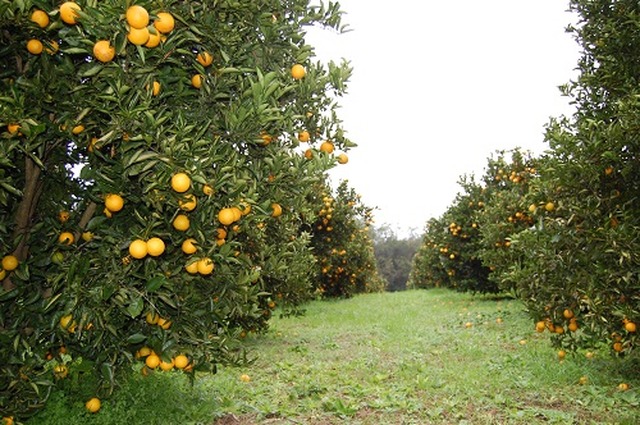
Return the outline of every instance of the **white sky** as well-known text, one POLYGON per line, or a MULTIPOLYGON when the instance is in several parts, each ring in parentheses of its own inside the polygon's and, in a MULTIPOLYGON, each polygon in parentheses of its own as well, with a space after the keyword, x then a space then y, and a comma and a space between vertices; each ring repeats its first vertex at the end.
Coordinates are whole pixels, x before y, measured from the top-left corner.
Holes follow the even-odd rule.
POLYGON ((568 0, 459 0, 455 1, 377 0, 342 0, 343 20, 353 31, 339 35, 329 30, 310 30, 306 39, 315 49, 319 61, 349 59, 354 69, 347 96, 339 100, 342 107, 339 111, 349 138, 360 146, 349 152, 350 161, 330 173, 334 183, 347 178, 351 187, 361 194, 366 205, 376 207, 376 225, 389 224, 403 237, 411 227, 421 234, 427 219, 441 215, 451 203, 459 189, 457 182, 462 174, 481 174, 491 153, 498 149, 509 149, 519 146, 539 154, 548 147, 543 141, 544 126, 552 116, 571 113, 568 99, 561 96, 557 87, 575 77, 579 51, 578 44, 564 28, 576 18, 567 11, 568 0))

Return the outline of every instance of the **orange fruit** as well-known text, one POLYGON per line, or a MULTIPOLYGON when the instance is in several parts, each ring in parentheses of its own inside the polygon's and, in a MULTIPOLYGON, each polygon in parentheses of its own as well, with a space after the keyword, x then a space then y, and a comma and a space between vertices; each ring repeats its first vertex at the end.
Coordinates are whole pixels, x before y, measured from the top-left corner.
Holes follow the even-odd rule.
POLYGON ((35 23, 42 28, 44 28, 48 26, 50 21, 49 18, 48 14, 42 10, 38 9, 35 9, 32 13, 30 19, 31 21, 35 23))
POLYGON ((173 369, 174 367, 174 362, 172 359, 170 362, 166 362, 163 360, 162 360, 159 366, 161 370, 165 371, 169 371, 173 369))
POLYGON ((149 30, 145 27, 140 29, 132 28, 131 27, 127 35, 128 41, 135 45, 139 45, 140 46, 146 44, 150 38, 150 34, 149 30))
POLYGON ((147 243, 141 239, 136 239, 130 243, 129 248, 129 252, 132 257, 136 259, 142 259, 147 255, 148 251, 147 243))
POLYGON ((145 47, 149 48, 153 48, 158 46, 160 44, 161 40, 160 33, 156 30, 152 29, 150 30, 149 31, 149 38, 147 42, 145 43, 145 47))
POLYGON ((175 23, 173 16, 167 12, 157 12, 157 18, 154 22, 154 27, 161 33, 166 34, 170 32, 174 29, 175 23))
POLYGON ((338 155, 337 160, 339 164, 344 164, 348 163, 349 159, 347 155, 344 153, 342 153, 338 155))
POLYGON ((171 186, 173 190, 179 193, 185 192, 190 188, 191 184, 191 180, 189 176, 185 173, 177 173, 172 176, 171 181, 171 186))
POLYGON ((60 17, 62 21, 68 24, 73 25, 77 23, 77 19, 79 16, 77 11, 81 11, 81 7, 73 1, 69 1, 62 4, 59 9, 60 17))
POLYGON ((279 217, 282 213, 282 207, 277 203, 273 203, 271 206, 272 210, 272 214, 270 214, 274 217, 279 217))
POLYGON ((621 391, 626 391, 630 388, 629 384, 625 383, 621 383, 618 385, 618 389, 621 391))
POLYGON ((197 274, 198 272, 198 261, 194 261, 185 265, 185 270, 190 274, 197 274))
POLYGON ((66 329, 72 326, 73 324, 73 316, 70 314, 61 317, 59 321, 59 324, 61 328, 66 329))
POLYGON ((240 376, 240 380, 243 382, 250 382, 251 379, 249 375, 247 374, 243 374, 240 376))
POLYGON ((333 153, 334 149, 334 144, 329 141, 325 141, 320 145, 320 149, 321 151, 326 153, 329 154, 333 153))
POLYGON ((303 143, 309 142, 310 138, 310 134, 309 132, 305 130, 306 131, 301 131, 298 135, 298 140, 303 143))
POLYGON ((305 158, 310 160, 311 159, 313 158, 313 151, 311 149, 307 149, 304 153, 305 158))
POLYGON ((85 406, 88 411, 92 413, 95 413, 99 411, 101 407, 101 402, 99 398, 95 397, 88 400, 85 404, 85 406))
POLYGON ((53 372, 55 377, 59 379, 64 379, 68 374, 68 367, 64 364, 59 364, 55 366, 54 365, 53 372))
POLYGON ((552 202, 547 202, 545 205, 545 210, 549 212, 551 212, 555 210, 555 204, 552 202))
POLYGON ((19 261, 16 256, 12 255, 7 255, 2 258, 1 265, 2 263, 2 269, 8 272, 15 270, 18 266, 19 265, 19 261))
POLYGON ((182 242, 181 248, 184 253, 190 255, 190 254, 194 254, 197 250, 197 241, 193 238, 189 238, 182 242))
POLYGON ((636 324, 634 322, 628 321, 629 322, 625 323, 625 329, 627 332, 634 333, 636 332, 637 328, 636 324))
MULTIPOLYGON (((146 322, 151 325, 157 324, 159 317, 157 313, 155 312, 148 312, 145 317, 146 322)), ((148 355, 149 353, 145 354, 148 355)), ((141 348, 140 352, 142 350, 141 348)))
POLYGON ((621 352, 623 350, 623 346, 621 342, 615 342, 613 345, 613 350, 617 352, 621 352))
POLYGON ((180 214, 175 217, 175 218, 172 223, 174 228, 179 231, 184 231, 188 230, 190 226, 190 222, 189 218, 185 215, 184 214, 180 214))
POLYGON ((156 324, 165 330, 169 329, 171 327, 172 323, 170 320, 160 317, 157 322, 156 324))
POLYGON ((571 332, 575 332, 577 331, 579 327, 577 323, 577 321, 573 320, 569 323, 568 328, 571 332))
POLYGON ((204 257, 197 262, 197 270, 199 274, 204 275, 208 275, 212 273, 214 269, 214 265, 211 259, 207 257, 204 257))
POLYGON ((211 54, 205 51, 198 54, 196 58, 197 62, 201 64, 202 66, 207 67, 211 65, 213 60, 213 58, 211 54))
POLYGON ((566 356, 566 351, 562 350, 559 350, 557 354, 559 360, 564 360, 566 356))
POLYGON ((153 369, 157 368, 160 365, 161 361, 160 357, 156 354, 155 353, 151 353, 150 355, 146 357, 145 362, 145 364, 148 368, 153 369))
POLYGON ((187 211, 191 211, 195 209, 197 205, 197 201, 196 197, 192 194, 184 195, 184 199, 179 200, 179 206, 182 210, 187 211))
POLYGON ((205 184, 202 190, 205 195, 209 196, 213 195, 215 191, 214 191, 213 187, 207 184, 205 184))
POLYGON ((52 55, 56 53, 59 49, 59 47, 58 43, 54 40, 51 40, 45 43, 45 52, 50 55, 52 55))
POLYGON ((7 130, 11 135, 18 133, 21 127, 20 124, 15 123, 11 123, 7 125, 7 130))
POLYGON ((191 81, 192 86, 199 89, 202 85, 202 75, 198 74, 192 76, 191 81))
POLYGON ((227 235, 227 231, 226 230, 222 228, 218 228, 217 230, 216 228, 216 238, 219 239, 225 239, 227 235))
POLYGON ((120 195, 116 194, 107 194, 105 197, 105 207, 111 212, 119 212, 123 207, 124 203, 124 199, 120 195))
POLYGON ((183 354, 180 354, 174 357, 174 366, 179 369, 183 369, 189 364, 189 360, 187 356, 183 354))
POLYGON ((126 19, 129 26, 135 29, 139 29, 146 28, 149 23, 149 15, 147 11, 144 7, 137 5, 133 5, 128 8, 126 12, 126 19))
POLYGON ((70 232, 62 232, 59 236, 58 238, 58 242, 62 244, 70 245, 74 243, 75 239, 74 235, 70 232))
POLYGON ((82 124, 78 124, 72 128, 72 134, 77 135, 81 133, 85 130, 85 128, 82 124))
POLYGON ((159 95, 161 89, 161 85, 158 81, 154 81, 152 85, 152 95, 154 96, 158 96, 158 93, 159 95))
POLYGON ((70 213, 67 211, 63 211, 65 210, 58 212, 58 220, 62 223, 63 223, 67 222, 70 216, 70 213))
POLYGON ((163 240, 157 237, 152 237, 146 242, 148 254, 155 257, 161 255, 165 250, 165 244, 163 240))
POLYGON ((303 78, 306 74, 306 70, 303 66, 299 64, 296 64, 292 66, 291 70, 291 74, 294 79, 299 80, 303 78))
POLYGON ((237 207, 231 207, 230 209, 234 215, 234 222, 239 220, 242 216, 242 211, 237 207))
POLYGON ((34 55, 40 55, 44 49, 42 42, 36 39, 30 39, 27 43, 26 47, 29 52, 30 53, 34 55))
POLYGON ((235 221, 236 217, 236 216, 234 212, 231 208, 224 208, 218 212, 218 219, 221 224, 226 226, 231 224, 235 221))
POLYGON ((574 317, 574 314, 572 310, 570 309, 566 309, 563 311, 563 315, 565 319, 570 319, 574 317))
POLYGON ((115 57, 115 49, 108 40, 100 40, 94 44, 93 51, 93 56, 99 61, 105 63, 112 61, 115 57))

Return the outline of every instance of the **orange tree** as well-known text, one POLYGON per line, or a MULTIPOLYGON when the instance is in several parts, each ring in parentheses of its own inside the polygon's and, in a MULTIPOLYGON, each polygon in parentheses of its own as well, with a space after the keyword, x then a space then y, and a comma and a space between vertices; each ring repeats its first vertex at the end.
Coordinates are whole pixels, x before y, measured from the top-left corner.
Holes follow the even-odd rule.
POLYGON ((217 362, 234 360, 238 340, 250 331, 263 329, 276 304, 290 310, 308 297, 313 259, 309 250, 309 237, 299 233, 305 211, 314 209, 306 200, 324 171, 343 158, 321 149, 320 139, 346 152, 350 146, 333 111, 335 102, 328 92, 343 93, 350 70, 347 65, 311 63, 312 49, 304 40, 304 27, 315 23, 339 29, 341 13, 336 5, 310 7, 305 0, 252 2, 139 1, 136 5, 120 0, 67 2, 26 0, 0 3, 0 123, 2 130, 0 148, 0 256, 2 260, 0 302, 0 414, 26 416, 41 405, 54 378, 83 375, 90 384, 83 397, 108 393, 123 365, 145 358, 144 374, 164 363, 186 370, 213 370, 217 362), (308 141, 318 153, 309 160, 297 148, 303 131, 314 135, 308 141))
POLYGON ((533 220, 526 206, 525 196, 528 192, 529 182, 537 174, 532 156, 515 149, 509 152, 500 151, 489 158, 481 183, 477 183, 473 177, 463 177, 460 182, 462 190, 456 197, 453 203, 442 216, 429 222, 423 240, 423 244, 415 258, 411 278, 411 285, 415 287, 446 286, 460 291, 483 292, 493 293, 511 289, 512 284, 504 278, 515 258, 511 249, 511 236, 530 226, 533 220))
POLYGON ((373 221, 372 208, 365 206, 354 189, 349 187, 347 181, 342 181, 335 191, 335 195, 327 183, 322 184, 311 196, 313 205, 317 205, 316 219, 309 230, 312 235, 312 246, 316 261, 316 278, 314 279, 315 291, 323 297, 348 297, 357 293, 382 291, 385 285, 378 273, 370 227, 373 221))
POLYGON ((640 166, 638 129, 640 125, 640 107, 639 98, 640 64, 635 53, 640 47, 640 5, 634 1, 595 1, 573 0, 570 6, 580 19, 573 31, 583 51, 579 64, 580 76, 565 87, 565 93, 573 98, 577 109, 572 117, 552 120, 545 135, 552 149, 540 167, 541 181, 531 190, 530 201, 534 207, 545 205, 545 209, 537 208, 536 228, 520 233, 514 241, 526 248, 527 260, 515 266, 509 280, 517 283, 517 289, 538 322, 538 331, 552 330, 556 344, 571 348, 605 344, 618 353, 629 352, 638 347, 637 326, 640 321, 640 197, 640 166))

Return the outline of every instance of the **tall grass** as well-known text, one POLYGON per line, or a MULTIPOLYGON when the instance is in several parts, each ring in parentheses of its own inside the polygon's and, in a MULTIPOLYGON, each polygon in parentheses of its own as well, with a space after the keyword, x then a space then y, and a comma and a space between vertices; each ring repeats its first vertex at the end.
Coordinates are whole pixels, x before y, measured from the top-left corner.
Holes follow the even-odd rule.
POLYGON ((443 290, 362 295, 352 299, 310 303, 305 317, 276 319, 267 335, 251 337, 247 343, 257 357, 253 363, 242 367, 223 368, 214 376, 199 376, 192 387, 182 375, 157 373, 147 378, 135 376, 95 415, 84 413, 81 400, 68 400, 57 393, 45 412, 30 422, 34 424, 248 424, 419 424, 438 423, 501 424, 640 423, 639 358, 614 359, 604 350, 590 360, 580 351, 560 362, 546 335, 535 333, 519 302, 459 294, 443 290), (623 382, 630 384, 631 390, 621 392, 617 386, 623 382))

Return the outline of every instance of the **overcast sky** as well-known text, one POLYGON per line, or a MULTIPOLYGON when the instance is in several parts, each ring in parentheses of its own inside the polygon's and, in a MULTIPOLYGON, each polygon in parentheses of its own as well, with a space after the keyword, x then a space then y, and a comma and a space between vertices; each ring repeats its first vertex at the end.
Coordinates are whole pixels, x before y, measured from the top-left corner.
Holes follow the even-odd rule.
POLYGON ((489 155, 496 150, 522 147, 539 154, 547 148, 543 140, 544 127, 550 117, 571 113, 568 99, 561 96, 558 87, 576 76, 575 70, 579 54, 578 44, 564 28, 576 19, 567 9, 569 0, 459 0, 455 1, 375 0, 343 0, 344 21, 353 31, 338 35, 328 30, 309 31, 307 42, 316 48, 317 59, 324 61, 349 59, 354 69, 348 95, 340 100, 342 107, 339 112, 350 139, 359 145, 349 153, 350 162, 331 173, 334 183, 346 178, 369 206, 376 207, 376 225, 389 224, 403 237, 411 227, 421 234, 427 219, 441 215, 451 203, 459 189, 457 182, 461 174, 482 173, 489 155))

